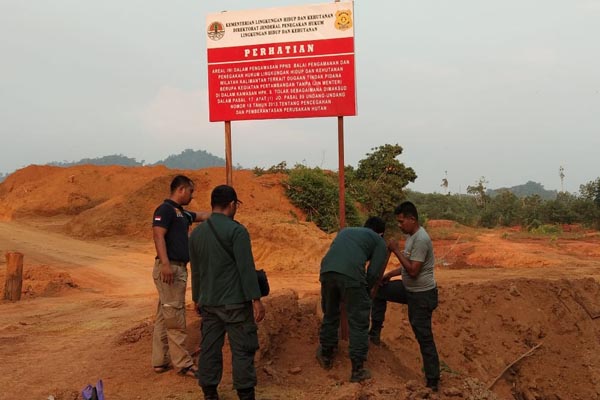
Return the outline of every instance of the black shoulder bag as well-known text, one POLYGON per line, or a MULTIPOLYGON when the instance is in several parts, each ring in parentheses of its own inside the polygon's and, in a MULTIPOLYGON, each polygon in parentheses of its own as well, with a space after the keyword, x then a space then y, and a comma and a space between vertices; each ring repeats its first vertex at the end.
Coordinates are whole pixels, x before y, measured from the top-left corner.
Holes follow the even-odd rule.
MULTIPOLYGON (((260 289, 261 297, 264 297, 268 295, 270 291, 270 288, 266 272, 262 269, 256 271, 257 278, 258 280, 258 284, 260 289)), ((216 231, 210 219, 205 220, 208 224, 213 234, 221 246, 227 253, 232 259, 235 263, 235 257, 231 249, 227 248, 223 242, 221 238, 216 231)))

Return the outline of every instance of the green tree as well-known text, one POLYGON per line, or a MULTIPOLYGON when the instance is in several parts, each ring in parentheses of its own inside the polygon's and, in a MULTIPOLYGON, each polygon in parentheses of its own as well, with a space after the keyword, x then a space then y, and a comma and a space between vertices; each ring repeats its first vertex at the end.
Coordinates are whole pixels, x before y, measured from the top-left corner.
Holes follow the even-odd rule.
POLYGON ((585 184, 580 185, 580 193, 584 199, 590 200, 594 202, 600 208, 600 177, 595 180, 596 181, 591 181, 585 184))
POLYGON ((580 186, 581 200, 575 206, 582 218, 582 222, 588 225, 593 226, 597 229, 600 229, 600 178, 596 179, 580 186))
MULTIPOLYGON (((289 176, 285 184, 286 194, 292 203, 307 213, 307 221, 312 221, 323 230, 327 232, 333 232, 339 229, 339 190, 337 176, 336 174, 327 173, 319 168, 308 168, 297 164, 293 169, 289 171, 289 176)), ((352 226, 361 225, 360 217, 351 196, 346 197, 345 210, 347 225, 352 226)))
POLYGON ((479 220, 480 211, 473 196, 461 194, 420 193, 415 191, 407 190, 407 199, 418 205, 419 214, 424 216, 428 219, 443 219, 455 221, 464 225, 475 225, 479 220))
POLYGON ((349 192, 353 193, 362 204, 370 215, 377 215, 382 217, 387 221, 391 221, 393 217, 393 210, 405 197, 404 189, 410 182, 414 182, 417 176, 414 170, 400 162, 397 157, 401 155, 403 150, 400 145, 387 144, 371 149, 373 151, 367 154, 365 159, 359 161, 356 171, 348 170, 347 184, 350 188, 349 192))
POLYGON ((442 180, 442 182, 440 186, 444 189, 444 193, 447 194, 450 192, 448 190, 449 184, 447 171, 445 171, 445 176, 442 180))
POLYGON ((485 208, 489 201, 489 197, 486 193, 486 186, 488 182, 484 176, 480 177, 475 186, 467 186, 467 193, 474 195, 477 203, 480 208, 485 208))
POLYGON ((545 202, 542 208, 543 222, 549 224, 570 224, 581 221, 573 207, 576 200, 575 196, 567 192, 560 192, 555 200, 552 200, 545 202))
POLYGON ((522 224, 529 230, 539 227, 542 223, 543 215, 543 200, 539 195, 535 194, 526 197, 522 199, 522 224))
POLYGON ((520 223, 521 215, 521 203, 516 195, 506 189, 489 201, 488 206, 484 212, 481 219, 481 225, 488 227, 493 227, 498 225, 505 226, 512 226, 520 223))

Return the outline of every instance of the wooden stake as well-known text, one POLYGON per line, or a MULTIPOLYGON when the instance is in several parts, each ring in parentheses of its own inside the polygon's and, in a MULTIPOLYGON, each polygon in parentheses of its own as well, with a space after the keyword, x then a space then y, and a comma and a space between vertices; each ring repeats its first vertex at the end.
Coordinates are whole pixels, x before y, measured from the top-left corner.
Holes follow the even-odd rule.
POLYGON ((4 300, 19 301, 21 298, 22 283, 23 267, 23 254, 18 252, 6 252, 7 267, 4 291, 4 300))

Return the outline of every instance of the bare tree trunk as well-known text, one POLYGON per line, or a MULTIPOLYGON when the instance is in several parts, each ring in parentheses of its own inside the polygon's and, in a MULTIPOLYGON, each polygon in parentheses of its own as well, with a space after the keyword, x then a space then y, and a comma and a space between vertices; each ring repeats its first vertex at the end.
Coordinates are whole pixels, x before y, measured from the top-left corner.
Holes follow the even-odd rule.
POLYGON ((6 252, 7 267, 4 291, 4 300, 19 301, 21 298, 23 267, 23 254, 16 252, 6 252))

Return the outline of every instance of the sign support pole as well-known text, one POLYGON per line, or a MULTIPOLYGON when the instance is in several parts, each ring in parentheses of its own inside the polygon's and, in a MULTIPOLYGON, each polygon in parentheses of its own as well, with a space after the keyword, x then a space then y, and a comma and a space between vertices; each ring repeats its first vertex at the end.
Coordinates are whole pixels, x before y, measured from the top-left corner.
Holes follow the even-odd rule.
POLYGON ((231 121, 225 121, 225 138, 226 172, 226 181, 227 185, 232 186, 232 157, 231 134, 231 121))
MULTIPOLYGON (((344 153, 344 125, 343 116, 338 116, 338 156, 339 160, 338 167, 339 191, 339 228, 341 229, 345 227, 345 186, 344 153)), ((347 315, 344 302, 340 304, 341 309, 340 322, 340 336, 342 340, 349 340, 349 329, 347 315)), ((335 2, 339 2, 341 0, 335 0, 335 2)))
POLYGON ((344 144, 344 123, 343 116, 337 116, 338 126, 338 149, 339 163, 338 167, 339 187, 339 228, 341 229, 345 227, 345 187, 344 144))
MULTIPOLYGON (((343 116, 337 116, 338 128, 338 152, 339 162, 338 169, 339 191, 339 227, 341 231, 345 226, 345 182, 344 159, 344 125, 343 116)), ((345 304, 343 301, 340 305, 340 338, 343 340, 348 340, 349 336, 349 328, 345 304)))

